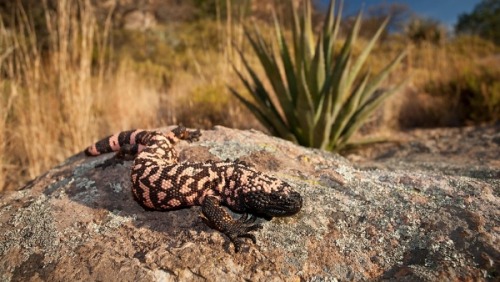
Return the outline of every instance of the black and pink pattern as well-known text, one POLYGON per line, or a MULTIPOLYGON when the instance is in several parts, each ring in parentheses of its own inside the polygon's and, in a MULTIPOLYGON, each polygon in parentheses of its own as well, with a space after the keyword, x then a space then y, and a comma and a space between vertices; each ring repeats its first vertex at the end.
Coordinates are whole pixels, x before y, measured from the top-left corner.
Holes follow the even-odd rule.
MULTIPOLYGON (((146 208, 163 211, 196 205, 201 206, 205 223, 227 235, 233 243, 237 252, 240 248, 241 242, 237 239, 242 237, 251 238, 255 243, 255 237, 248 232, 261 228, 259 224, 255 224, 255 215, 270 218, 277 216, 290 216, 297 213, 302 208, 302 197, 285 182, 256 170, 246 163, 239 161, 213 161, 194 163, 178 163, 178 156, 174 146, 181 138, 190 141, 197 140, 200 135, 200 131, 189 131, 181 126, 167 133, 163 133, 155 131, 135 130, 127 131, 112 135, 97 142, 85 150, 86 154, 90 156, 116 151, 115 159, 134 159, 131 172, 132 190, 135 197, 140 204, 146 208), (226 206, 237 212, 245 213, 240 219, 234 220, 220 205, 226 206), (253 214, 249 218, 246 213, 253 214)), ((102 167, 114 164, 114 160, 108 160, 102 167)))

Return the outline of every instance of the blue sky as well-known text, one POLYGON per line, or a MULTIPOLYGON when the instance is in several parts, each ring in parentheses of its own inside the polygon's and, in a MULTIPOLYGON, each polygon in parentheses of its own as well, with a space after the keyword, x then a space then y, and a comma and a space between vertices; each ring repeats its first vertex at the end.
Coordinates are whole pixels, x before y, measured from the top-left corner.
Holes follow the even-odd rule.
MULTIPOLYGON (((480 3, 480 0, 408 0, 344 0, 344 14, 350 15, 355 13, 364 5, 364 10, 370 6, 385 3, 402 3, 406 4, 417 14, 426 17, 430 17, 441 21, 445 25, 452 28, 456 22, 459 15, 465 12, 471 12, 476 4, 480 3)), ((317 0, 323 5, 327 6, 330 0, 317 0)))

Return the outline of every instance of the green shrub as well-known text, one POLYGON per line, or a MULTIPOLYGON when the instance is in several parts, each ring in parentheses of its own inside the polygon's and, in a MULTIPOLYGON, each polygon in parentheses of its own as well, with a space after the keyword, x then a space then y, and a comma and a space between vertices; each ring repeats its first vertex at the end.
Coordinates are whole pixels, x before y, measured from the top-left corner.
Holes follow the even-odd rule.
POLYGON ((243 94, 231 88, 232 93, 245 104, 266 128, 273 134, 306 146, 330 150, 339 150, 346 146, 353 133, 365 122, 371 113, 381 105, 382 101, 397 90, 402 83, 392 88, 381 90, 379 85, 405 56, 405 52, 400 53, 395 59, 374 76, 369 68, 365 67, 365 63, 376 42, 387 24, 387 20, 382 24, 372 38, 357 56, 353 53, 353 49, 360 30, 361 14, 357 18, 340 49, 338 34, 339 30, 341 7, 335 16, 334 10, 335 2, 330 3, 328 13, 317 38, 313 35, 310 2, 305 0, 304 13, 299 17, 296 7, 292 13, 292 40, 287 42, 283 33, 283 28, 275 21, 277 41, 279 48, 279 54, 276 53, 272 46, 257 29, 252 32, 247 29, 246 36, 251 46, 264 70, 265 75, 259 75, 255 68, 251 66, 246 56, 240 53, 243 64, 251 78, 245 78, 242 73, 236 70, 242 82, 253 97, 253 101, 248 100, 243 94), (263 80, 267 80, 272 87, 272 91, 267 91, 263 80))
POLYGON ((412 19, 411 19, 405 28, 405 35, 413 42, 417 44, 424 42, 429 42, 435 44, 441 44, 445 40, 446 36, 446 32, 445 28, 441 25, 439 21, 433 19, 427 18, 421 18, 417 17, 412 19))
POLYGON ((431 94, 447 98, 449 102, 450 110, 456 113, 457 117, 457 125, 462 125, 472 123, 494 122, 500 120, 500 82, 498 79, 500 76, 500 70, 494 66, 481 66, 476 69, 466 70, 458 74, 448 81, 436 83, 431 83, 424 89, 431 94))

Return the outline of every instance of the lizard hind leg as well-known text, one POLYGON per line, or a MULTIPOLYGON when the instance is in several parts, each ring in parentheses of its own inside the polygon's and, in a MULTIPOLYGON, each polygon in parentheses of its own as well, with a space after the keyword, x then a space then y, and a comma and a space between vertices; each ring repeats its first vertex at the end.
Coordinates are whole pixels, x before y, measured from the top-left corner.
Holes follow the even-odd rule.
POLYGON ((254 235, 248 232, 257 230, 261 228, 261 225, 255 223, 256 217, 252 215, 249 218, 248 214, 243 214, 241 218, 234 220, 223 208, 220 204, 218 199, 214 197, 207 197, 202 205, 203 221, 210 227, 219 231, 227 236, 233 244, 236 252, 239 252, 242 243, 241 238, 249 238, 256 244, 256 239, 254 235))
POLYGON ((106 160, 102 163, 98 165, 95 166, 95 168, 102 168, 103 170, 107 168, 107 167, 114 166, 118 164, 123 164, 124 161, 129 161, 134 159, 138 153, 139 148, 139 144, 126 144, 120 147, 120 148, 114 156, 106 160))

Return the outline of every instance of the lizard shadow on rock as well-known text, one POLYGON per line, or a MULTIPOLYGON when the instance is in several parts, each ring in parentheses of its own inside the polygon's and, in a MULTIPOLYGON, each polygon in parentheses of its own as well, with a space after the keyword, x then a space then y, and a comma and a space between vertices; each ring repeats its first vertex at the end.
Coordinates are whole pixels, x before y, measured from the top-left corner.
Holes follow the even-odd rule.
MULTIPOLYGON (((167 211, 158 211, 145 208, 136 200, 132 192, 132 184, 130 178, 132 161, 127 161, 120 165, 103 169, 94 167, 112 156, 111 154, 91 158, 92 161, 79 162, 80 154, 68 159, 80 163, 71 170, 64 170, 51 176, 57 182, 48 186, 44 191, 45 196, 53 197, 62 190, 68 199, 95 210, 92 221, 103 226, 111 220, 108 213, 101 213, 101 209, 105 209, 115 215, 132 219, 131 223, 137 228, 146 228, 164 235, 163 242, 169 247, 179 247, 188 242, 196 242, 192 234, 209 233, 219 233, 205 224, 200 217, 202 209, 198 206, 184 207, 167 211)), ((221 234, 224 238, 223 249, 228 253, 234 252, 227 237, 221 234)), ((236 213, 225 207, 234 219, 238 218, 242 215, 236 213)), ((245 251, 252 243, 246 240, 241 251, 245 251)), ((257 219, 257 222, 266 221, 263 219, 257 219)))

